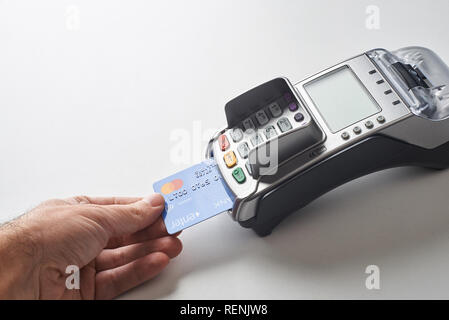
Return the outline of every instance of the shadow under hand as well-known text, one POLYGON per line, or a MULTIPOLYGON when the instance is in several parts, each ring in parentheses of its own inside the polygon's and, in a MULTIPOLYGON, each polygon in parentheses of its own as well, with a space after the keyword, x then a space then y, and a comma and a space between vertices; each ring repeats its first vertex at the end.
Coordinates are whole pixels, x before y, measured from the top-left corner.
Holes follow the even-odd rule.
POLYGON ((208 285, 203 281, 194 281, 198 278, 198 274, 202 277, 209 278, 208 272, 210 272, 210 282, 216 277, 214 273, 217 268, 227 267, 238 259, 245 256, 251 255, 251 250, 255 245, 261 241, 253 232, 239 227, 227 214, 222 214, 214 218, 203 222, 193 227, 183 231, 180 238, 182 240, 184 248, 179 257, 176 257, 159 276, 136 288, 127 293, 123 298, 128 299, 155 299, 164 298, 169 295, 173 298, 177 299, 179 294, 179 298, 183 297, 182 292, 174 292, 177 289, 179 281, 188 281, 187 286, 194 285, 199 296, 204 297, 206 288, 201 288, 208 285))

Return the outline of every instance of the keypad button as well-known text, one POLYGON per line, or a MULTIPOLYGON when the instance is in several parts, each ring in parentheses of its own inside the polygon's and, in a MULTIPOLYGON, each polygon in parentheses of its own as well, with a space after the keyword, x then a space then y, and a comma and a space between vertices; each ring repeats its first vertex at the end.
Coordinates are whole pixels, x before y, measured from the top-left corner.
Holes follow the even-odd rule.
POLYGON ((268 139, 273 138, 273 137, 277 136, 277 134, 276 130, 274 126, 270 126, 266 128, 265 127, 264 134, 267 140, 268 139))
POLYGON ((243 184, 246 180, 246 177, 242 169, 240 167, 233 170, 232 174, 234 178, 239 184, 243 184))
POLYGON ((243 131, 239 128, 234 128, 230 133, 230 135, 233 141, 237 143, 238 142, 240 142, 243 138, 243 131))
POLYGON ((358 135, 362 133, 362 129, 358 126, 356 126, 355 128, 354 126, 354 130, 353 128, 354 133, 358 135))
POLYGON ((290 111, 294 112, 298 110, 298 106, 297 104, 293 102, 294 103, 290 103, 288 107, 290 111))
POLYGON ((277 122, 279 129, 280 129, 282 133, 286 132, 292 129, 292 126, 290 122, 287 118, 282 118, 277 122))
POLYGON ((255 126, 253 122, 250 118, 247 119, 243 121, 243 126, 245 131, 248 130, 254 130, 255 128, 255 126))
POLYGON ((263 110, 261 110, 256 113, 256 118, 259 125, 262 126, 268 123, 269 120, 266 114, 263 110))
POLYGON ((237 147, 239 154, 242 157, 240 158, 246 159, 248 157, 250 149, 249 148, 248 144, 245 142, 241 144, 237 147))
POLYGON ((365 124, 366 128, 371 129, 374 127, 374 123, 371 121, 367 121, 365 124))
POLYGON ((378 116, 377 119, 378 122, 382 124, 382 122, 383 124, 386 120, 384 116, 378 116))
POLYGON ((224 155, 224 159, 225 163, 226 164, 228 168, 230 168, 234 167, 237 163, 237 159, 235 154, 232 150, 224 155))
POLYGON ((255 135, 250 139, 253 146, 255 147, 262 143, 263 141, 263 139, 260 134, 257 134, 255 135))
POLYGON ((268 107, 272 116, 276 118, 282 115, 282 110, 278 103, 273 103, 268 107))
POLYGON ((222 151, 226 151, 230 146, 230 144, 226 136, 226 135, 222 134, 218 139, 219 144, 220 148, 222 151))
POLYGON ((302 113, 299 113, 295 114, 294 118, 296 122, 300 122, 304 121, 304 115, 302 113))
POLYGON ((249 175, 252 176, 252 169, 250 164, 248 160, 245 164, 245 166, 247 170, 249 175))
POLYGON ((344 140, 348 140, 350 137, 349 133, 347 132, 343 132, 341 136, 344 140))

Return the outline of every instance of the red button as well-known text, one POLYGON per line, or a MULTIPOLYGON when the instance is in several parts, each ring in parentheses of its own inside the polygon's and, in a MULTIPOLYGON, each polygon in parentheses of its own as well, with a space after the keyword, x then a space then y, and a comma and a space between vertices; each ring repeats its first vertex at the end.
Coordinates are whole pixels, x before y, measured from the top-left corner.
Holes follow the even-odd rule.
POLYGON ((230 146, 229 142, 226 136, 227 135, 221 135, 218 140, 219 141, 219 145, 222 151, 226 151, 230 146))

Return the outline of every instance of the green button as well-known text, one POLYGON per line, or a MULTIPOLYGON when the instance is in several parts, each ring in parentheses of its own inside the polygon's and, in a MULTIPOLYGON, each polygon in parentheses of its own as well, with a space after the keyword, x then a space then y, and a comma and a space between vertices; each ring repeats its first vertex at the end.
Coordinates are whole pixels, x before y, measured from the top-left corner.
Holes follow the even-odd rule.
POLYGON ((235 180, 240 184, 244 183, 246 181, 246 177, 242 169, 240 167, 233 170, 232 174, 235 180))

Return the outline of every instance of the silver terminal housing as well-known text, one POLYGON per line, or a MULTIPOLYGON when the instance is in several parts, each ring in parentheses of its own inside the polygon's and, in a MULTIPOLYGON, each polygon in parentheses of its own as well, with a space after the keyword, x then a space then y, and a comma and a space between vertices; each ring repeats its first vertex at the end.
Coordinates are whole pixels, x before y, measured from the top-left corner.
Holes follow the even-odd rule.
POLYGON ((319 162, 371 136, 381 134, 424 148, 431 149, 449 141, 449 69, 438 56, 428 49, 417 47, 411 47, 392 52, 382 49, 371 50, 329 68, 293 85, 287 78, 278 78, 252 90, 233 100, 226 106, 227 126, 212 137, 207 147, 206 158, 215 158, 225 181, 236 197, 233 209, 229 212, 236 221, 246 221, 256 216, 259 200, 270 191, 319 162), (307 86, 315 81, 339 71, 348 67, 378 107, 377 111, 338 130, 332 130, 307 90, 307 86), (274 146, 278 149, 278 161, 274 167, 261 174, 254 172, 264 168, 264 164, 258 162, 257 152, 265 154, 267 149, 274 146), (283 108, 282 115, 277 116, 273 114, 259 123, 256 115, 260 110, 269 113, 268 106, 277 102, 283 108), (240 129, 244 131, 243 123, 248 119, 253 119, 255 127, 253 131, 245 131, 241 140, 234 140, 231 130, 240 129), (247 180, 243 183, 237 181, 233 175, 234 167, 244 168, 247 180), (230 169, 224 160, 224 155, 230 152, 235 154, 237 163, 230 169), (278 133, 275 137, 269 138, 262 136, 268 127, 274 127, 278 133), (252 150, 243 158, 238 147, 245 142, 252 150), (223 150, 218 139, 224 135, 230 143, 229 149, 223 150), (285 117, 292 126, 283 133, 279 121, 285 117), (252 144, 254 134, 261 134, 263 142, 256 145, 252 144), (407 68, 412 78, 404 77, 402 68, 396 69, 399 63, 407 68), (424 79, 425 83, 418 83, 414 86, 416 79, 424 79), (413 79, 414 71, 418 72, 420 77, 413 79), (283 101, 286 94, 292 96, 287 101, 283 101), (290 106, 294 102, 298 108, 290 106), (251 162, 248 169, 247 161, 251 162))

